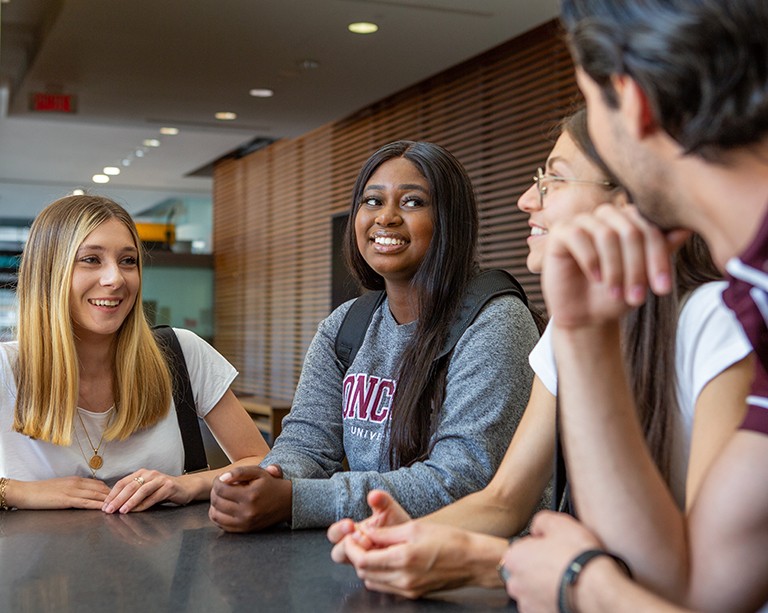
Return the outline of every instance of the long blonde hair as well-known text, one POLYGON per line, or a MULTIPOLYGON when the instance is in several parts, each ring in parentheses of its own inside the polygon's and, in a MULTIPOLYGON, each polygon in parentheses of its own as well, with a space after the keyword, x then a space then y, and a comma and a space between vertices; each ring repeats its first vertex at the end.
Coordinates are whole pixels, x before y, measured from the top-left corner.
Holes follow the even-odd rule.
MULTIPOLYGON (((60 445, 70 445, 79 391, 79 367, 70 312, 70 297, 76 253, 86 237, 105 221, 114 219, 124 224, 131 234, 138 251, 138 269, 140 279, 143 263, 141 244, 132 218, 120 205, 104 197, 84 195, 61 198, 44 209, 33 222, 20 264, 18 284, 19 317, 17 331, 19 350, 15 370, 18 391, 14 419, 14 430, 27 436, 60 445)), ((156 424, 169 410, 172 392, 169 368, 146 320, 142 305, 140 281, 135 303, 115 336, 112 373, 115 407, 115 415, 104 439, 125 439, 137 430, 156 424)))

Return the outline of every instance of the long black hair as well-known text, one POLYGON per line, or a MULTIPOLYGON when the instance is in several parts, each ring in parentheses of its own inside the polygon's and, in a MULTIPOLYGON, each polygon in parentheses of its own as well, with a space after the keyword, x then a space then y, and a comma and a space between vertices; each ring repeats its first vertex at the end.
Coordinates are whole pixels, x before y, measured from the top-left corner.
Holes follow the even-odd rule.
POLYGON ((438 412, 443 403, 448 356, 436 362, 435 358, 446 337, 458 306, 469 281, 477 272, 478 211, 472 184, 464 168, 452 154, 438 145, 427 142, 397 141, 381 147, 364 164, 355 182, 345 239, 345 254, 350 270, 364 288, 372 290, 385 289, 384 279, 369 266, 358 250, 355 232, 355 218, 362 202, 363 192, 372 175, 384 162, 397 158, 408 159, 426 179, 430 189, 433 215, 433 235, 428 249, 411 282, 416 297, 418 318, 415 332, 403 351, 398 364, 397 387, 390 420, 389 461, 393 468, 409 465, 428 457, 429 442, 436 426, 438 412))

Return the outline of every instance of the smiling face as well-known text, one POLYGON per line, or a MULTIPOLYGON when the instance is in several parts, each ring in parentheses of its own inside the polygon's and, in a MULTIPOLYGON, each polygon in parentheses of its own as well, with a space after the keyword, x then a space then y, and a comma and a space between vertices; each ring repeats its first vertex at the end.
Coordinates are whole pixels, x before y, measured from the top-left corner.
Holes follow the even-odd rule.
POLYGON ((70 297, 70 312, 76 337, 82 339, 90 335, 115 335, 133 307, 140 287, 140 275, 138 267, 138 253, 132 235, 123 223, 115 219, 110 219, 99 226, 87 236, 78 249, 73 270, 70 297))
POLYGON ((429 248, 434 228, 431 192, 427 180, 413 163, 404 158, 393 158, 381 164, 371 176, 363 191, 361 201, 355 219, 355 234, 358 249, 369 266, 384 279, 388 287, 394 283, 408 283, 412 279, 429 248))
POLYGON ((611 191, 598 183, 607 180, 600 169, 582 152, 568 133, 564 131, 558 139, 546 162, 545 169, 546 175, 576 179, 584 182, 561 181, 554 178, 546 180, 546 193, 542 204, 536 183, 532 184, 519 198, 518 207, 529 215, 530 235, 527 240, 529 251, 527 266, 532 273, 540 273, 547 239, 548 232, 558 223, 569 220, 581 213, 590 212, 599 205, 608 202, 618 203, 624 201, 625 197, 622 192, 615 190, 611 191))

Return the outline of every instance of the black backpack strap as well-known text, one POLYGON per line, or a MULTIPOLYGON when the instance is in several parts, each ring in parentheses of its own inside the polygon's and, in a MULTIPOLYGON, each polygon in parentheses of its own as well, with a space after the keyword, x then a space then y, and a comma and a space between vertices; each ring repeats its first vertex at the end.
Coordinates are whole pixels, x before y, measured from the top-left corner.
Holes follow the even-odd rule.
POLYGON ((515 277, 502 269, 491 269, 482 272, 475 276, 469 283, 460 307, 441 350, 435 359, 439 359, 449 354, 453 349, 466 330, 486 303, 494 297, 503 294, 510 293, 516 296, 527 306, 528 301, 524 290, 515 277))
MULTIPOLYGON (((469 326, 486 303, 495 296, 508 293, 515 295, 527 306, 528 302, 524 289, 510 273, 500 269, 492 269, 479 273, 469 283, 460 307, 441 350, 435 359, 439 359, 449 354, 469 326)), ((342 322, 336 337, 335 352, 345 371, 349 368, 365 338, 373 314, 383 301, 385 296, 385 291, 372 291, 361 295, 351 306, 342 322)))
POLYGON ((356 299, 352 304, 346 314, 337 334, 335 344, 335 352, 345 371, 349 368, 362 344, 374 313, 384 300, 385 291, 368 291, 356 299))
POLYGON ((153 328, 153 332, 169 363, 173 381, 173 397, 178 422, 181 433, 185 455, 184 468, 185 473, 209 469, 208 465, 198 417, 195 407, 195 403, 186 362, 176 334, 170 326, 164 325, 158 325, 153 328))

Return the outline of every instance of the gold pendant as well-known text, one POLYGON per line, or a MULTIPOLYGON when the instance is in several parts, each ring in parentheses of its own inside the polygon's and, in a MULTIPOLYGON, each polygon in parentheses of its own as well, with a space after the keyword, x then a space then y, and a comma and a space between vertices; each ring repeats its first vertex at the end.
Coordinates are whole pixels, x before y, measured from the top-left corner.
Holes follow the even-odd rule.
POLYGON ((89 461, 89 465, 92 469, 96 470, 100 469, 103 465, 103 459, 99 454, 94 454, 92 458, 89 461))

